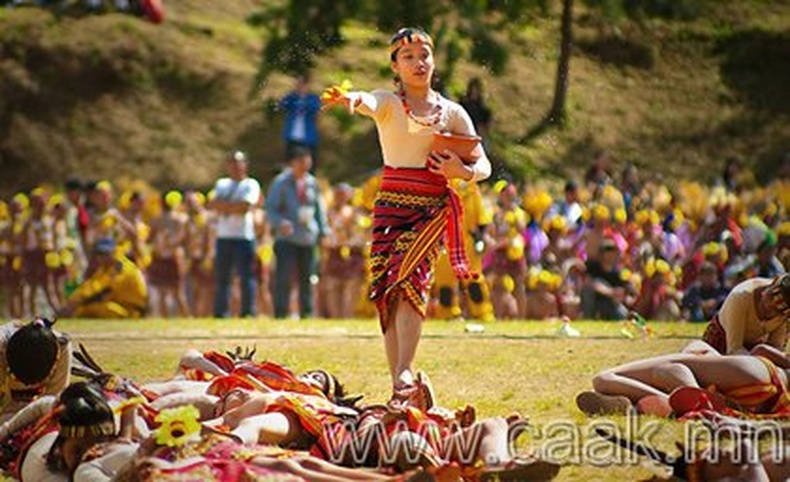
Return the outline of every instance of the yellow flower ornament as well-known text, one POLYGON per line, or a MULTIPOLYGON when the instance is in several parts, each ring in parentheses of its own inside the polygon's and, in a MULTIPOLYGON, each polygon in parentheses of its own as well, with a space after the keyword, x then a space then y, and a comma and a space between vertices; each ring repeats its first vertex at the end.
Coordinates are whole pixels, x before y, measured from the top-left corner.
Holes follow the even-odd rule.
POLYGON ((188 405, 176 408, 162 410, 155 419, 160 425, 154 432, 155 440, 157 444, 172 447, 179 447, 191 441, 198 440, 200 436, 201 425, 198 421, 200 414, 197 408, 192 405, 188 405))
POLYGON ((345 78, 340 85, 333 85, 325 89, 321 95, 321 101, 327 102, 334 101, 348 94, 353 87, 351 81, 345 78))

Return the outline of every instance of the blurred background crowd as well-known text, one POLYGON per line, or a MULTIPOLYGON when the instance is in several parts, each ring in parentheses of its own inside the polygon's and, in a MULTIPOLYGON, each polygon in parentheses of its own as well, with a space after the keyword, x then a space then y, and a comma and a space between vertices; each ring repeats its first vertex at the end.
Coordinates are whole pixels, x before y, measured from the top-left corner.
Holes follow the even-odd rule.
MULTIPOLYGON (((671 185, 654 176, 646 178, 630 165, 617 174, 609 169, 609 154, 601 151, 589 169, 566 181, 537 180, 520 185, 501 179, 478 186, 460 183, 455 186, 464 202, 467 252, 481 278, 458 283, 446 261, 440 260, 436 270, 430 316, 443 319, 624 319, 638 314, 647 319, 706 321, 715 313, 730 288, 745 278, 783 274, 790 263, 790 179, 785 172, 767 186, 759 186, 735 159, 727 162, 719 181, 710 186, 684 180, 671 185)), ((33 316, 44 306, 56 313, 74 314, 74 298, 101 298, 114 284, 123 283, 121 306, 81 312, 81 316, 124 317, 212 316, 215 275, 214 264, 217 213, 210 206, 215 193, 182 188, 161 193, 141 181, 117 182, 69 179, 61 186, 43 186, 0 200, 0 310, 3 316, 33 316)), ((290 296, 285 312, 276 313, 278 318, 314 316, 328 318, 372 317, 376 311, 367 300, 367 257, 372 221, 370 214, 379 182, 379 173, 373 173, 360 185, 317 183, 318 193, 311 216, 326 223, 306 245, 313 254, 306 269, 293 269, 279 282, 290 296), (299 297, 297 286, 309 287, 312 297, 299 297)), ((269 219, 278 214, 264 188, 254 204, 255 254, 251 271, 256 280, 257 316, 273 316, 274 271, 279 261, 274 248, 277 239, 292 234, 271 229, 269 219)), ((231 313, 240 314, 238 281, 229 286, 231 313)), ((283 172, 310 168, 294 161, 283 172)))

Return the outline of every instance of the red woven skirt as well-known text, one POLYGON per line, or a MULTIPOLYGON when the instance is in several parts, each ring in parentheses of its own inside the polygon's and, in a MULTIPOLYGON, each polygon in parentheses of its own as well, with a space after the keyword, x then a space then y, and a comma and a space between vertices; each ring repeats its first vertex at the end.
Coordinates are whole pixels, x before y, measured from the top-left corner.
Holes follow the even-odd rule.
POLYGON ((473 277, 464 250, 462 223, 463 210, 457 194, 448 185, 446 179, 425 169, 398 169, 385 167, 381 184, 375 203, 370 263, 371 273, 370 298, 377 306, 382 332, 386 332, 395 303, 400 298, 409 302, 424 318, 433 267, 446 238, 451 265, 457 277, 467 279, 473 277))

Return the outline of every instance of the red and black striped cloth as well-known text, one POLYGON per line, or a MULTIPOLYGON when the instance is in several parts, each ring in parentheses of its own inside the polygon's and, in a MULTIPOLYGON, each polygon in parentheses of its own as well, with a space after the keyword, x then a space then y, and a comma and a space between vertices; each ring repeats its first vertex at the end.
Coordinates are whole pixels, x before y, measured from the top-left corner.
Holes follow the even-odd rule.
POLYGON ((470 272, 470 266, 464 250, 463 233, 463 207, 457 194, 448 184, 446 178, 424 169, 400 169, 385 167, 380 188, 375 202, 371 253, 370 260, 371 274, 370 299, 375 302, 378 310, 382 332, 386 331, 395 301, 401 298, 409 302, 421 316, 425 315, 432 270, 442 245, 446 239, 449 258, 454 272, 459 279, 468 279, 478 276, 470 272))

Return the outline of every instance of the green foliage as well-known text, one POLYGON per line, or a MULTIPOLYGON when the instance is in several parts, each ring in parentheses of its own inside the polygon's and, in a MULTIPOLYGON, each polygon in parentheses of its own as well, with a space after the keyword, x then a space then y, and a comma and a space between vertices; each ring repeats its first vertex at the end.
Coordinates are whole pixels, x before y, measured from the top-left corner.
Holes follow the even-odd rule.
POLYGON ((342 44, 341 28, 350 19, 373 26, 382 32, 393 32, 404 26, 424 28, 433 35, 438 56, 443 59, 443 64, 439 66, 443 79, 449 82, 455 71, 455 66, 466 51, 473 62, 486 66, 493 74, 500 75, 505 71, 509 58, 507 45, 494 34, 504 28, 517 29, 527 21, 531 12, 548 12, 547 0, 524 0, 508 1, 466 0, 457 2, 412 0, 393 2, 382 0, 343 0, 339 1, 303 0, 290 0, 287 4, 267 7, 248 18, 250 24, 266 27, 267 34, 257 78, 258 85, 275 71, 293 75, 304 72, 314 67, 316 58, 329 50, 342 44), (465 49, 465 44, 471 44, 471 48, 465 49))
POLYGON ((509 55, 507 47, 498 41, 493 35, 490 30, 483 26, 477 26, 471 33, 472 46, 471 53, 471 59, 477 63, 487 68, 495 75, 503 75, 509 59, 509 55))
POLYGON ((610 21, 616 21, 626 17, 637 19, 655 17, 673 20, 692 20, 702 16, 710 0, 584 0, 588 6, 598 9, 604 18, 610 21))

